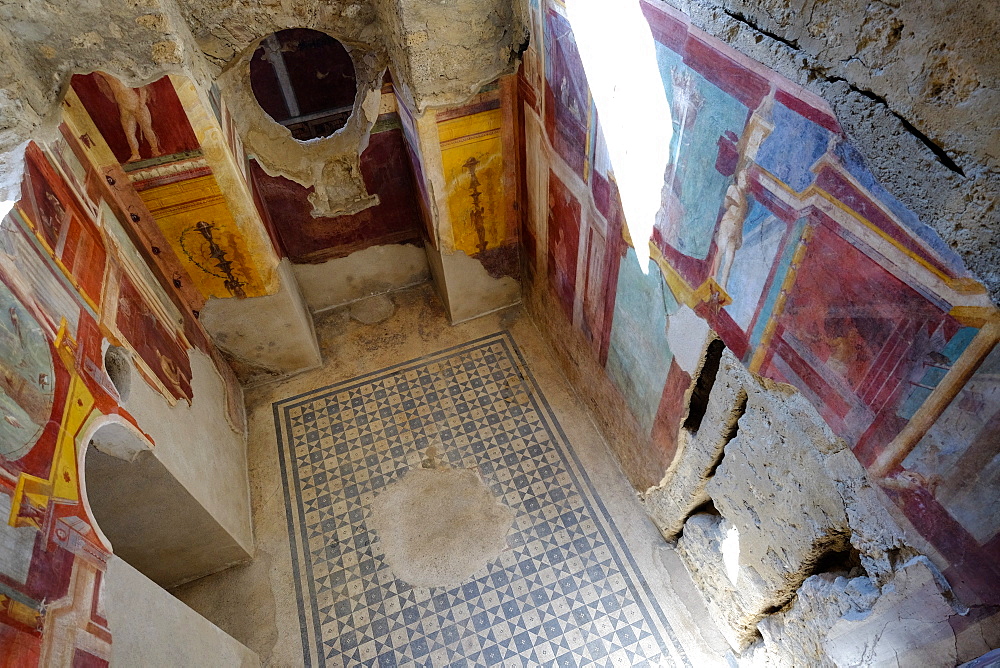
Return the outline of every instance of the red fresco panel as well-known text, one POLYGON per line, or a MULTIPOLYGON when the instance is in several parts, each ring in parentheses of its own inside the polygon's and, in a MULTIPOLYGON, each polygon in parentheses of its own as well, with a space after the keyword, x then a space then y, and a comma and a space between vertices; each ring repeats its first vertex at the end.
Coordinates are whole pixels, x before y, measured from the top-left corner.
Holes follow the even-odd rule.
POLYGON ((191 384, 192 373, 187 352, 164 327, 127 275, 122 271, 119 280, 119 292, 116 325, 128 342, 142 358, 157 377, 176 399, 191 399, 193 395, 191 384))
POLYGON ((550 282, 557 295, 568 317, 572 320, 577 266, 577 257, 579 242, 581 207, 579 203, 554 173, 550 171, 549 180, 548 209, 548 274, 550 282))
POLYGON ((80 204, 73 190, 52 167, 40 149, 32 141, 26 151, 26 170, 18 207, 34 226, 47 245, 88 297, 95 303, 100 301, 106 255, 100 231, 80 204))
POLYGON ((368 191, 379 195, 380 203, 356 214, 334 217, 315 217, 311 215, 312 205, 307 199, 312 190, 282 177, 270 177, 255 162, 251 162, 251 171, 278 236, 291 259, 296 262, 320 262, 337 257, 342 257, 371 246, 398 243, 419 242, 421 216, 406 146, 400 130, 394 129, 372 135, 368 146, 361 158, 361 171, 368 191))
POLYGON ((690 35, 683 49, 684 62, 708 80, 738 100, 750 109, 756 109, 765 96, 770 92, 771 83, 760 75, 741 65, 704 41, 690 35))
POLYGON ((652 444, 657 449, 659 457, 658 468, 653 470, 652 484, 658 484, 661 477, 675 457, 677 445, 677 437, 687 406, 684 400, 684 396, 691 384, 691 376, 678 366, 676 360, 672 359, 660 404, 654 423, 651 435, 652 444))
POLYGON ((546 13, 546 37, 548 48, 545 85, 545 128, 552 145, 566 163, 579 175, 583 175, 588 137, 588 115, 590 108, 589 92, 583 67, 572 31, 566 19, 551 10, 546 13))
POLYGON ((952 275, 947 266, 940 262, 915 239, 885 214, 883 208, 858 190, 840 174, 828 167, 824 167, 817 176, 816 185, 831 194, 838 200, 857 212, 863 219, 873 224, 912 253, 920 257, 940 271, 952 275))
MULTIPOLYGON (((854 247, 826 225, 819 225, 809 244, 809 251, 803 260, 780 322, 783 333, 775 339, 795 340, 804 353, 791 354, 788 347, 776 351, 826 404, 821 410, 826 416, 841 418, 847 413, 841 399, 846 391, 874 411, 886 409, 885 398, 878 389, 907 381, 917 360, 910 359, 910 349, 921 344, 916 334, 943 322, 947 316, 922 296, 854 247), (887 354, 905 362, 888 369, 880 362, 887 354), (806 350, 811 361, 801 359, 806 350), (850 389, 833 390, 832 385, 850 389)), ((867 425, 852 425, 864 430, 867 425)))
POLYGON ((168 77, 164 77, 146 86, 135 89, 122 86, 118 93, 101 72, 73 76, 71 85, 118 161, 123 165, 133 159, 125 128, 138 143, 140 160, 200 149, 199 144, 181 103, 168 77), (125 99, 132 108, 122 112, 115 95, 125 99), (158 151, 154 150, 151 141, 156 141, 158 151))
POLYGON ((641 4, 641 8, 649 24, 654 39, 675 52, 680 53, 683 49, 688 34, 688 25, 676 18, 669 15, 644 0, 641 4))

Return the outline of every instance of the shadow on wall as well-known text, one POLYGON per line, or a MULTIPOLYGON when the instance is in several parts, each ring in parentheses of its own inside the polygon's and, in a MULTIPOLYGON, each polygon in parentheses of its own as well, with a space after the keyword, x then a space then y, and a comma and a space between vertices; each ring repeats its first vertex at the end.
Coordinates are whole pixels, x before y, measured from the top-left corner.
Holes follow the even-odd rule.
POLYGON ((217 571, 245 558, 245 554, 220 525, 171 473, 136 433, 120 424, 112 422, 99 428, 90 441, 85 454, 83 485, 86 500, 105 546, 136 569, 161 586, 168 588, 217 571))

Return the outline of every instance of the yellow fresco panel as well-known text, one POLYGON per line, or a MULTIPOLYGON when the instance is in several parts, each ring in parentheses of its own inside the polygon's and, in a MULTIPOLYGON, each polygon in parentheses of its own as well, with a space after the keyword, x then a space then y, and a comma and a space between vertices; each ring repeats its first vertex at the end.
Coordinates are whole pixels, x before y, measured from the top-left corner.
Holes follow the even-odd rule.
MULTIPOLYGON (((249 282, 244 288, 247 297, 276 293, 279 284, 276 270, 279 259, 257 210, 245 177, 225 138, 225 134, 208 103, 191 81, 185 77, 170 74, 170 79, 203 151, 204 158, 212 171, 216 187, 225 193, 227 209, 224 235, 240 241, 224 248, 232 250, 233 255, 238 257, 249 282)), ((230 296, 227 291, 216 296, 230 296)))
POLYGON ((439 123, 438 129, 441 146, 448 208, 452 224, 455 248, 471 256, 508 243, 504 211, 503 173, 501 131, 501 111, 497 109, 439 123))
POLYGON ((224 198, 213 176, 207 175, 139 191, 140 196, 200 293, 205 297, 259 296, 266 294, 266 289, 224 198))
POLYGON ((62 118, 76 137, 82 138, 80 144, 94 164, 100 167, 105 167, 118 164, 113 153, 104 140, 74 89, 69 86, 62 104, 63 114, 62 118))

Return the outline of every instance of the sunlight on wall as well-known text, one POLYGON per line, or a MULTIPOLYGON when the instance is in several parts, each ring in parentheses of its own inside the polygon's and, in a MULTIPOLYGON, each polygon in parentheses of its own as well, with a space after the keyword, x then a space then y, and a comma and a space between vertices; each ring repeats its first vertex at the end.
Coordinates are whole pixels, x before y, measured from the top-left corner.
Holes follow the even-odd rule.
POLYGON ((621 198, 626 221, 641 268, 647 272, 649 253, 647 241, 651 235, 656 214, 661 205, 660 198, 664 172, 668 163, 672 129, 670 109, 663 87, 657 84, 661 79, 651 32, 637 0, 617 4, 611 12, 605 0, 568 0, 567 11, 587 78, 597 109, 621 198))

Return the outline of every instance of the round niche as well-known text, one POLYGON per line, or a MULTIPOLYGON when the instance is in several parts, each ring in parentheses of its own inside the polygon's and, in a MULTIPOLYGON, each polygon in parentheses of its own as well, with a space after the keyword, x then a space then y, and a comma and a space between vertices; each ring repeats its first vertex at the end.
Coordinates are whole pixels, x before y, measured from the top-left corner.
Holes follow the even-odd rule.
POLYGON ((250 78, 253 95, 260 106, 271 119, 288 129, 295 139, 303 141, 331 136, 346 125, 351 115, 357 94, 356 75, 353 60, 344 45, 326 33, 305 28, 292 28, 273 33, 262 40, 250 61, 250 78))

